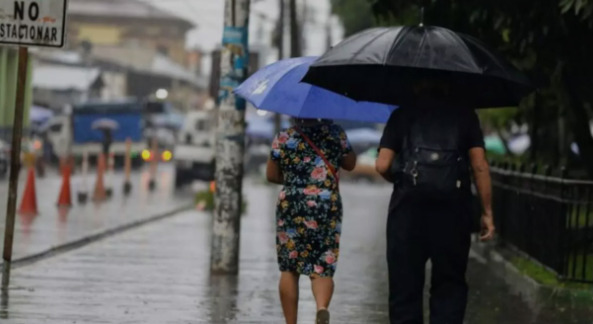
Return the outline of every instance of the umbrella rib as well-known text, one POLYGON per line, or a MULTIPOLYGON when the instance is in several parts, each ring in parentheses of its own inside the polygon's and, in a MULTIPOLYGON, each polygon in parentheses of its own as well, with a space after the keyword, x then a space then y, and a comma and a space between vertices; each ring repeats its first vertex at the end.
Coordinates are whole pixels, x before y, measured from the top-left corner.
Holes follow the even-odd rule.
MULTIPOLYGON (((508 62, 501 58, 499 53, 492 51, 494 50, 489 49, 489 51, 483 51, 483 53, 489 57, 491 61, 496 63, 501 70, 506 72, 504 76, 497 76, 493 75, 493 77, 498 78, 505 80, 511 80, 515 79, 509 76, 508 69, 511 68, 515 70, 518 70, 513 64, 508 62)), ((480 40, 470 35, 459 33, 458 32, 459 36, 463 41, 466 46, 469 41, 470 41, 476 44, 473 46, 479 45, 483 47, 483 48, 487 48, 486 44, 485 44, 480 40)), ((521 84, 532 87, 531 81, 527 80, 523 80, 521 84)), ((518 81, 512 81, 516 83, 518 81)), ((470 51, 470 53, 474 53, 470 51)))
POLYGON ((410 30, 410 29, 406 27, 402 27, 402 29, 397 35, 394 41, 389 48, 387 53, 388 54, 384 55, 384 60, 383 65, 386 65, 388 57, 390 57, 392 53, 395 49, 396 47, 410 30))
MULTIPOLYGON (((479 61, 472 51, 471 51, 466 42, 465 39, 456 33, 455 32, 451 32, 451 35, 453 35, 453 37, 457 38, 459 44, 463 45, 463 46, 466 51, 472 58, 474 62, 479 63, 481 63, 479 61)), ((477 66, 478 70, 479 68, 482 74, 484 71, 484 70, 481 66, 477 66)))
MULTIPOLYGON (((427 38, 427 33, 425 28, 424 31, 424 32, 420 41, 417 48, 418 53, 421 53, 422 51, 423 44, 424 44, 427 38)), ((420 58, 421 57, 417 55, 415 58, 412 66, 417 66, 417 62, 418 62, 420 58)))
MULTIPOLYGON (((296 64, 294 65, 285 71, 285 73, 280 76, 275 83, 276 84, 280 84, 287 76, 297 68, 300 66, 296 64)), ((260 109, 265 110, 272 111, 274 110, 265 109, 265 107, 263 107, 266 100, 263 100, 260 106, 260 109)), ((301 83, 301 81, 298 82, 301 83)))
POLYGON ((365 45, 360 47, 360 49, 353 54, 352 57, 348 63, 352 63, 352 62, 366 47, 367 46, 372 43, 377 39, 388 33, 390 30, 390 28, 384 28, 382 32, 378 35, 370 39, 365 45))

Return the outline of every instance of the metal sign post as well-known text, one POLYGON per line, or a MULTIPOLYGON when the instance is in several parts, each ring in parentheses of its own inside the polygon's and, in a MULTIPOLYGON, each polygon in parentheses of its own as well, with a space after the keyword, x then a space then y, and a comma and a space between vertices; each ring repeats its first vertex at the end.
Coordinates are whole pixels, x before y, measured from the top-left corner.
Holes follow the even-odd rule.
POLYGON ((5 232, 4 237, 2 277, 2 290, 6 290, 9 285, 15 222, 18 181, 21 162, 20 161, 25 93, 27 81, 27 72, 29 63, 27 46, 62 47, 65 42, 65 31, 67 0, 1 0, 0 5, 0 45, 5 44, 19 45, 17 87, 11 149, 11 165, 9 183, 9 191, 7 203, 5 232))
POLYGON ((9 188, 4 239, 2 282, 2 289, 6 289, 9 284, 10 270, 11 266, 14 229, 18 183, 18 179, 20 168, 20 159, 24 103, 27 71, 28 63, 28 49, 25 47, 19 47, 17 87, 14 122, 12 135, 11 156, 11 163, 9 188))

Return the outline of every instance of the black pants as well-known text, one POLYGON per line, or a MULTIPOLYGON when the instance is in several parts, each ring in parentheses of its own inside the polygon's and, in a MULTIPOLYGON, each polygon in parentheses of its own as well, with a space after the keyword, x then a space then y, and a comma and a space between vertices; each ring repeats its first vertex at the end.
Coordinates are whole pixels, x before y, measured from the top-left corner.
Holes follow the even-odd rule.
POLYGON ((468 287, 465 279, 470 243, 470 213, 466 203, 439 201, 430 201, 426 199, 403 198, 392 200, 388 219, 387 234, 387 253, 389 272, 389 307, 391 324, 412 324, 423 323, 423 289, 425 282, 425 267, 427 260, 431 259, 432 267, 430 297, 430 324, 462 324, 466 308, 468 287))

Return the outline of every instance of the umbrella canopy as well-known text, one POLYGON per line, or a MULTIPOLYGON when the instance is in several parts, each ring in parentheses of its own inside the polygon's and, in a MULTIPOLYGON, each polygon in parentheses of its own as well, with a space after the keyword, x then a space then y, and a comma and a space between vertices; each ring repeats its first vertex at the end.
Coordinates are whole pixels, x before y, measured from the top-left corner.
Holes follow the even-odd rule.
POLYGON ((526 152, 529 148, 531 144, 531 140, 529 135, 527 134, 523 134, 518 136, 517 136, 508 141, 508 146, 510 151, 515 154, 522 154, 526 152))
POLYGON ((30 108, 30 112, 29 116, 30 122, 37 123, 43 123, 48 120, 54 116, 54 113, 50 110, 46 108, 38 106, 33 106, 30 108))
POLYGON ((315 61, 317 57, 302 57, 278 61, 265 67, 254 74, 236 89, 235 93, 244 98, 259 109, 288 115, 293 117, 306 118, 319 118, 341 120, 367 121, 385 123, 396 106, 366 102, 358 102, 343 96, 338 95, 329 91, 300 82, 311 64, 315 61))
POLYGON ((504 144, 502 140, 499 136, 493 135, 488 136, 484 137, 485 147, 486 150, 495 154, 503 155, 506 154, 506 149, 504 144))
POLYGON ((303 81, 344 95, 356 100, 398 104, 407 104, 414 85, 421 80, 441 80, 451 87, 457 99, 474 108, 488 108, 516 106, 522 98, 534 90, 530 81, 506 60, 486 47, 482 42, 470 36, 454 32, 445 28, 430 26, 374 28, 356 34, 344 40, 318 59, 310 68, 303 81))
POLYGON ((95 121, 91 124, 92 129, 105 130, 114 130, 119 128, 119 124, 114 120, 105 118, 102 118, 95 121))

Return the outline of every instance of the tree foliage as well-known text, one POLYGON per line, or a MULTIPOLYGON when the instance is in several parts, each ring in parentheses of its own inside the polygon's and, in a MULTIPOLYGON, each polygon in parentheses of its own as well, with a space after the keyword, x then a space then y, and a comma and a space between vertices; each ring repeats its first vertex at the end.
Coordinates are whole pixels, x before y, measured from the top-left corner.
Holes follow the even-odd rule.
POLYGON ((338 16, 339 16, 344 25, 346 37, 359 31, 372 27, 374 23, 373 15, 371 9, 371 2, 364 0, 331 0, 332 12, 338 16))
POLYGON ((590 104, 593 100, 593 91, 589 90, 593 82, 593 18, 593 0, 540 0, 536 2, 525 0, 366 0, 348 0, 352 2, 367 2, 371 4, 375 25, 387 25, 416 24, 420 22, 420 8, 424 8, 424 24, 437 25, 475 36, 500 52, 531 77, 541 89, 537 94, 525 101, 513 115, 506 112, 486 112, 486 119, 497 124, 491 126, 500 127, 513 120, 529 123, 532 139, 532 157, 543 158, 553 163, 561 163, 560 156, 571 155, 568 143, 576 141, 580 149, 580 163, 593 177, 593 140, 589 127, 591 117, 590 104))

